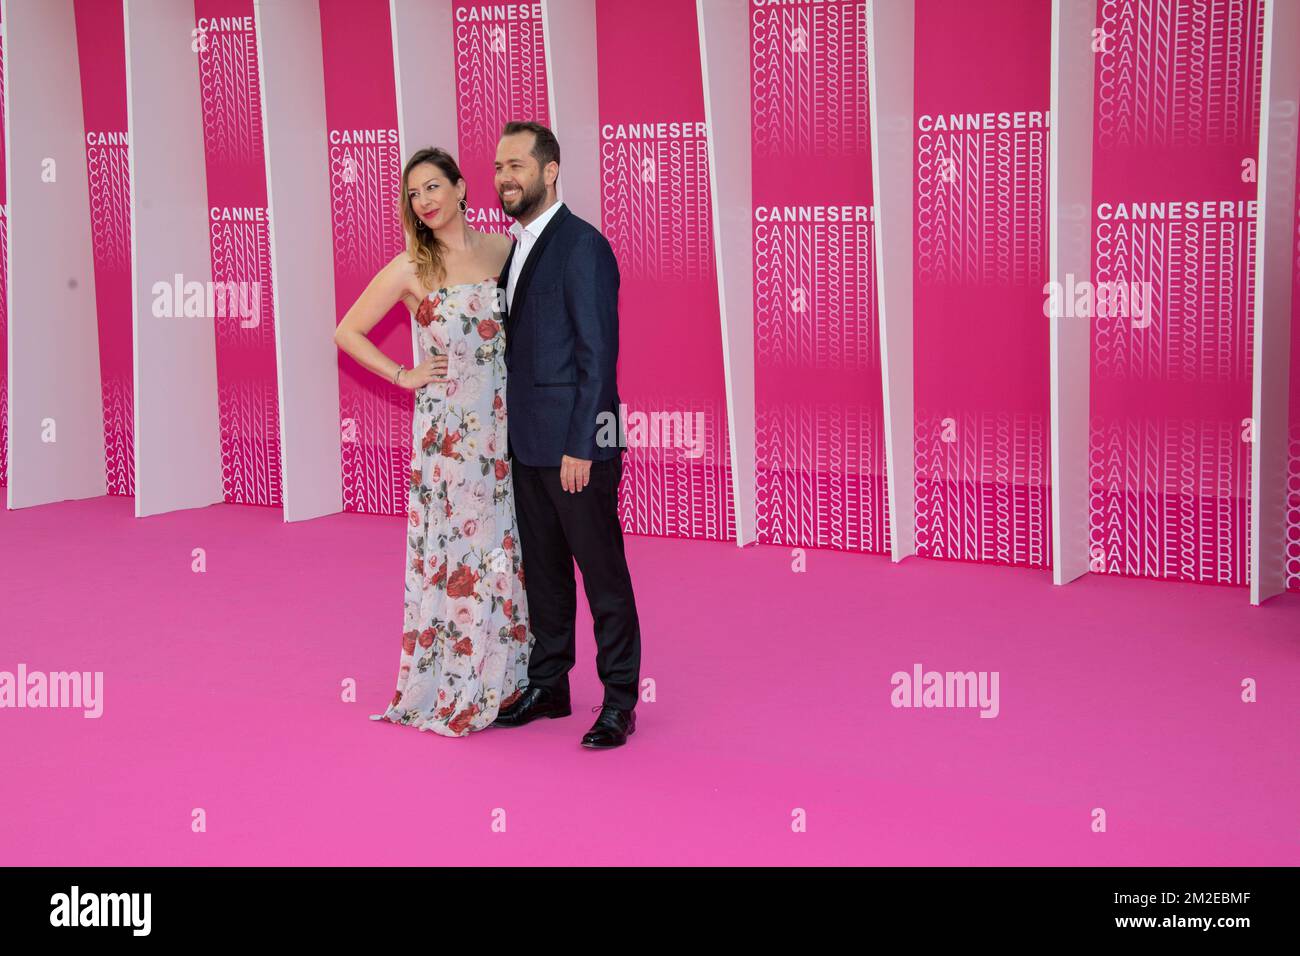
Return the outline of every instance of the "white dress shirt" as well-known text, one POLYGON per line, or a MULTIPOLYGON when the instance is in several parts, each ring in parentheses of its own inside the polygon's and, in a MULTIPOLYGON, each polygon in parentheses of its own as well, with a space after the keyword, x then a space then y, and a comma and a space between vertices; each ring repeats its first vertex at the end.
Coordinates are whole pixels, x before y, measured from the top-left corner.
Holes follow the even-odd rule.
POLYGON ((558 200, 524 227, 517 220, 509 227, 509 233, 518 243, 511 262, 506 291, 508 308, 512 308, 515 288, 524 265, 536 241, 548 223, 563 203, 558 200))

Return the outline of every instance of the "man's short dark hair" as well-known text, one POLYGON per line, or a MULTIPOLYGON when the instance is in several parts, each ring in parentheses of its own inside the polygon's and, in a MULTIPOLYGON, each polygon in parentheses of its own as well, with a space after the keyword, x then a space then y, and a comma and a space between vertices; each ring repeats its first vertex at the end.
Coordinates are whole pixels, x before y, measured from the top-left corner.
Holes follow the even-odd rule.
POLYGON ((530 132, 534 134, 535 140, 530 154, 539 161, 539 166, 543 168, 552 161, 559 163, 560 159, 560 148, 554 133, 545 125, 531 121, 510 121, 505 124, 502 135, 513 135, 519 133, 530 132))

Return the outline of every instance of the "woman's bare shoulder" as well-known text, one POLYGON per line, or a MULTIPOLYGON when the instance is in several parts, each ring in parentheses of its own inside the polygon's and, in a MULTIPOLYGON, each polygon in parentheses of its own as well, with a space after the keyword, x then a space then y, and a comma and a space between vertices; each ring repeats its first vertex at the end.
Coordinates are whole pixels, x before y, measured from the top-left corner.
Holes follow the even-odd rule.
POLYGON ((383 268, 391 274, 407 277, 415 277, 417 273, 415 262, 407 250, 402 248, 383 268))
POLYGON ((393 282, 401 288, 401 297, 410 308, 416 308, 422 296, 422 287, 415 261, 406 250, 401 250, 385 265, 383 272, 388 275, 393 282))

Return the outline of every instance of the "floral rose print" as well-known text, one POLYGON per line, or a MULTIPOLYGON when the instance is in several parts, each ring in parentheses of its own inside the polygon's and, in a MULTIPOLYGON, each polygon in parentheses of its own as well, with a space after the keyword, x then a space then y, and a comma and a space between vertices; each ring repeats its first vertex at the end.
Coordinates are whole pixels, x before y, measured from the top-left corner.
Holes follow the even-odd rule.
POLYGON ((529 629, 522 563, 516 533, 514 496, 506 450, 504 330, 493 314, 495 279, 436 290, 423 301, 414 318, 422 357, 441 352, 448 356, 448 383, 430 383, 416 392, 408 510, 405 596, 397 688, 383 718, 449 736, 462 736, 490 725, 501 708, 517 698, 526 676, 533 639, 529 629))

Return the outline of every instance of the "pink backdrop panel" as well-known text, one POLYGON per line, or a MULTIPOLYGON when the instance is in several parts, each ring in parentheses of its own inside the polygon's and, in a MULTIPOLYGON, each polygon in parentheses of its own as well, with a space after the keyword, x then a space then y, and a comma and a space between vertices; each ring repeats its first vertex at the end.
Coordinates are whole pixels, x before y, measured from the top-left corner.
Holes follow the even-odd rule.
POLYGON ((1300 591, 1300 140, 1297 144, 1296 213, 1293 237, 1293 288, 1290 366, 1289 440, 1288 469, 1286 491, 1285 579, 1287 590, 1300 591))
POLYGON ((224 498, 228 502, 279 506, 281 502, 281 472, 274 318, 258 56, 252 0, 195 0, 195 9, 207 180, 213 280, 236 292, 234 307, 223 308, 214 316, 224 498))
POLYGON ((617 255, 621 274, 619 387, 626 413, 628 445, 619 505, 623 526, 628 532, 723 540, 735 538, 730 474, 721 333, 713 249, 708 161, 695 3, 691 0, 634 3, 618 0, 596 0, 603 230, 617 255))
MULTIPOLYGON (((334 253, 334 282, 340 320, 375 274, 405 247, 397 204, 402 164, 398 136, 389 8, 387 0, 320 0, 334 253)), ((411 394, 379 379, 340 351, 340 404, 344 511, 389 514, 405 514, 411 440, 411 394)), ((409 366, 413 358, 410 314, 399 302, 372 331, 370 339, 393 359, 409 366)))
MULTIPOLYGON (((466 218, 479 229, 504 232, 513 221, 501 209, 494 189, 494 162, 501 129, 508 120, 530 120, 549 124, 548 95, 541 6, 539 2, 478 3, 454 0, 453 19, 458 130, 458 160, 468 187, 466 218)), ((409 144, 412 150, 424 145, 439 145, 450 149, 451 144, 409 144)))
POLYGON ((121 0, 75 0, 74 9, 83 109, 90 208, 104 425, 107 493, 118 495, 134 495, 134 406, 131 223, 123 8, 121 0))
POLYGON ((7 176, 3 174, 6 163, 6 154, 4 104, 4 41, 3 20, 0 18, 0 486, 7 486, 8 474, 8 360, 7 334, 8 314, 7 283, 8 241, 7 206, 7 176))
POLYGON ((871 148, 869 122, 866 0, 769 4, 750 0, 750 37, 753 137, 754 279, 757 539, 763 543, 882 552, 889 550, 882 389, 874 274, 871 148))
POLYGON ((1099 4, 1097 24, 1106 46, 1096 58, 1093 184, 1094 280, 1150 292, 1150 308, 1141 316, 1100 316, 1091 324, 1090 545, 1092 571, 1218 584, 1245 584, 1250 453, 1245 426, 1252 413, 1251 322, 1256 182, 1245 166, 1258 158, 1263 13, 1259 0, 1213 5, 1132 0, 1099 4))
POLYGON ((1042 567, 1050 566, 1049 327, 1043 311, 1043 286, 1047 277, 1047 128, 1050 93, 1050 4, 1044 0, 916 0, 914 280, 916 551, 928 557, 1042 567))

